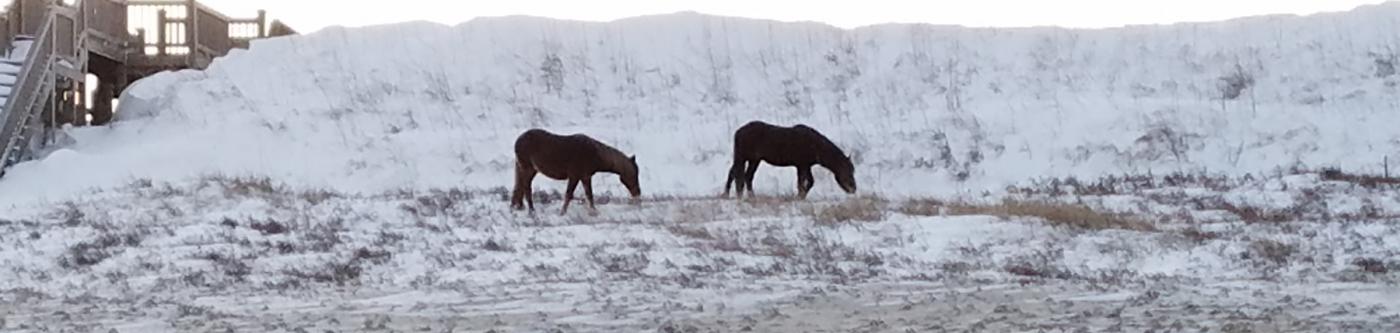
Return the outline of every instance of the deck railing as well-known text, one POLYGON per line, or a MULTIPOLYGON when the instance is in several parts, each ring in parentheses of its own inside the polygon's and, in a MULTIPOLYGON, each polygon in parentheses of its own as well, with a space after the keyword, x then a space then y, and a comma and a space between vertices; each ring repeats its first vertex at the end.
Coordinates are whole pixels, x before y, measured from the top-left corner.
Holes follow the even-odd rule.
POLYGON ((247 46, 249 40, 266 37, 266 14, 261 10, 256 18, 232 18, 193 0, 133 0, 126 3, 128 10, 137 21, 136 26, 143 28, 137 32, 143 42, 142 53, 148 63, 204 67, 214 58, 225 54, 232 48, 247 46))

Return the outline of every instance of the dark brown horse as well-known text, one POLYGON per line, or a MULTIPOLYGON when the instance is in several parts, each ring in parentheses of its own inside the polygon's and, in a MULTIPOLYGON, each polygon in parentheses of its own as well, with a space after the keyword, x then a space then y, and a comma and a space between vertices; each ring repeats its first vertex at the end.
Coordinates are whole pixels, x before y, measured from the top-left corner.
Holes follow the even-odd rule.
POLYGON ((856 190, 853 164, 840 148, 813 128, 800 124, 790 127, 777 126, 759 121, 752 121, 739 128, 734 135, 734 161, 729 173, 723 196, 728 196, 731 184, 736 183, 738 197, 742 198, 745 188, 753 196, 753 178, 761 161, 774 166, 791 166, 797 169, 798 197, 804 199, 815 183, 811 171, 812 165, 820 165, 833 172, 837 182, 845 192, 854 194, 856 190))
POLYGON ((566 213, 577 185, 582 182, 590 209, 595 210, 591 178, 595 172, 617 173, 635 201, 641 194, 638 179, 639 170, 634 156, 629 157, 616 149, 582 134, 560 136, 541 129, 530 129, 519 136, 515 142, 516 164, 516 179, 511 201, 512 209, 521 209, 528 203, 529 211, 534 212, 532 182, 537 173, 541 173, 550 178, 568 181, 563 207, 560 214, 566 213))

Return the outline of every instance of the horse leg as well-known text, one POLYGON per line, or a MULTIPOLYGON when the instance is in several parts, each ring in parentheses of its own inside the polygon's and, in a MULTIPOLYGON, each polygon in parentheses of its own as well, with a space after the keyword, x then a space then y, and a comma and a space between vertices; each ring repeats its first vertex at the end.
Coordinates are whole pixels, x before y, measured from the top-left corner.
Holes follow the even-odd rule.
POLYGON ((565 214, 567 210, 574 195, 574 192, 579 182, 579 179, 570 177, 566 189, 566 190, 564 203, 560 214, 561 216, 565 214))
POLYGON ((591 175, 584 177, 581 181, 583 186, 590 210, 596 212, 596 208, 594 204, 594 198, 591 183, 591 175))
POLYGON ((809 191, 814 185, 814 180, 810 166, 797 166, 797 177, 798 195, 799 199, 805 200, 809 191))
POLYGON ((528 169, 529 173, 525 173, 525 203, 529 205, 529 210, 531 213, 535 213, 535 177, 536 173, 540 173, 532 166, 528 169))
POLYGON ((526 164, 522 161, 517 161, 516 168, 516 177, 515 188, 512 194, 511 204, 513 209, 525 209, 525 202, 528 202, 530 211, 533 211, 533 201, 532 181, 537 173, 531 166, 526 164))
POLYGON ((743 183, 742 178, 746 161, 736 158, 729 171, 722 196, 727 198, 729 195, 731 187, 738 179, 738 183, 735 187, 737 188, 739 196, 742 196, 743 188, 743 183))
MULTIPOLYGON (((747 162, 747 166, 743 181, 744 183, 744 188, 747 190, 751 199, 754 195, 753 184, 753 180, 757 170, 759 166, 759 161, 754 161, 752 160, 747 162)), ((740 193, 742 194, 742 190, 740 193)))

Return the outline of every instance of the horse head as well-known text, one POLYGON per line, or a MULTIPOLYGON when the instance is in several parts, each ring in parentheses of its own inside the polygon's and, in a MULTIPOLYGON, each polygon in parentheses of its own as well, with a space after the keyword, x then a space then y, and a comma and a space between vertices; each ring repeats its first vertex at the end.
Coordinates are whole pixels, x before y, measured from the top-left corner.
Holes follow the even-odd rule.
POLYGON ((635 200, 640 198, 641 192, 639 181, 639 168, 636 162, 635 155, 628 156, 628 160, 626 164, 628 167, 623 168, 619 172, 620 177, 623 184, 628 190, 631 196, 635 200))

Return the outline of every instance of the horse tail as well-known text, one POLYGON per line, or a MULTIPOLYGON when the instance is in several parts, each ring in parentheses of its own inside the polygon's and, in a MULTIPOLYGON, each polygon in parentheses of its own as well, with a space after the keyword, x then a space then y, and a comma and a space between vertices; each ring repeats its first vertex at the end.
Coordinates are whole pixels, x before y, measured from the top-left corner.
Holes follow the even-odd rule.
POLYGON ((738 185, 735 187, 740 196, 742 195, 744 188, 743 172, 745 167, 746 161, 741 153, 739 141, 736 136, 733 153, 733 163, 728 173, 728 176, 724 188, 724 196, 727 196, 730 191, 731 186, 737 181, 738 185))

